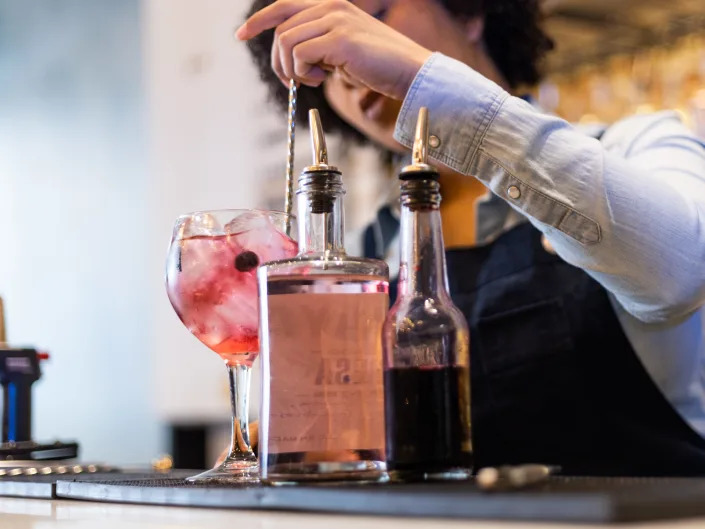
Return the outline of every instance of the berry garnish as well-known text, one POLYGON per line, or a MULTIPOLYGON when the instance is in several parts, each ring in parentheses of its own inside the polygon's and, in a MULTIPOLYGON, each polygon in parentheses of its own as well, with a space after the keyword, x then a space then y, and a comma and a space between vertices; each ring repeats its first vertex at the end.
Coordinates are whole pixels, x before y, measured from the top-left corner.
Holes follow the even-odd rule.
POLYGON ((257 267, 259 263, 259 259, 257 255, 253 252, 248 250, 249 251, 244 251, 237 255, 234 262, 234 265, 237 270, 241 272, 248 272, 257 267))

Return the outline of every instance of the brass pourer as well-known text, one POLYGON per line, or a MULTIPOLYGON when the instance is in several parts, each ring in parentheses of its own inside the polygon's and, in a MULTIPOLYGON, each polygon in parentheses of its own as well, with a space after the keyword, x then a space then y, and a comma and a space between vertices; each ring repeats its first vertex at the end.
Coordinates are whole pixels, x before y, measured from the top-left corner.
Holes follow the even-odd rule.
POLYGON ((297 195, 305 195, 307 199, 312 212, 318 214, 331 212, 333 207, 334 199, 344 193, 341 174, 338 168, 328 164, 328 155, 325 137, 318 109, 310 109, 309 116, 310 137, 313 155, 313 164, 305 168, 299 177, 297 195))
POLYGON ((441 200, 439 178, 439 173, 435 168, 427 163, 429 129, 428 108, 422 107, 419 111, 412 154, 412 164, 403 168, 399 175, 401 182, 401 205, 414 209, 438 209, 441 200))
POLYGON ((340 173, 337 167, 328 165, 328 154, 324 131, 322 125, 318 109, 309 109, 309 116, 310 138, 313 155, 313 165, 304 168, 304 173, 313 172, 333 172, 340 173))
POLYGON ((419 111, 416 127, 415 136, 412 153, 412 164, 405 167, 401 170, 400 178, 405 179, 403 180, 422 177, 416 173, 426 173, 422 178, 434 178, 429 173, 434 174, 438 177, 436 169, 427 163, 428 149, 429 127, 428 109, 422 106, 419 111))

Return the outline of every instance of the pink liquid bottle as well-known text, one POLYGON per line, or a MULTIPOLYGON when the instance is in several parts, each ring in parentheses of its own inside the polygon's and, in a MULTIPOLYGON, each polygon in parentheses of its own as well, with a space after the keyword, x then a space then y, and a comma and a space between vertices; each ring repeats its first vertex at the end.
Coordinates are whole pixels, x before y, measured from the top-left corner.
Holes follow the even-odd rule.
POLYGON ((412 164, 404 168, 399 176, 401 183, 400 255, 399 294, 387 317, 384 327, 386 442, 388 471, 393 479, 408 480, 432 480, 465 479, 469 477, 472 461, 470 421, 469 334, 465 316, 453 303, 449 294, 439 205, 441 200, 438 171, 426 163, 426 149, 428 134, 427 108, 422 108, 418 119, 412 164))
POLYGON ((343 188, 340 170, 328 164, 326 146, 318 112, 312 109, 309 115, 314 161, 299 177, 297 193, 299 240, 299 253, 295 258, 265 264, 258 270, 261 350, 263 376, 259 450, 261 478, 269 484, 283 484, 316 481, 380 481, 386 479, 382 348, 381 333, 388 307, 388 267, 383 261, 347 256, 343 242, 343 188))

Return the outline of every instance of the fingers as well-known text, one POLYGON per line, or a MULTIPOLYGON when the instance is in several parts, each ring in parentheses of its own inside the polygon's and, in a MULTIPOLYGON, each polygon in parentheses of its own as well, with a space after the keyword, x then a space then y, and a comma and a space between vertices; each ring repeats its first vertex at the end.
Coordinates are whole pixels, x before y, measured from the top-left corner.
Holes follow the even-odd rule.
POLYGON ((316 87, 325 81, 328 76, 328 72, 319 66, 315 66, 309 65, 305 72, 301 77, 301 78, 306 80, 301 83, 312 87, 316 87))
POLYGON ((292 51, 294 73, 294 79, 298 80, 302 83, 311 86, 317 86, 324 81, 327 76, 329 71, 334 71, 336 66, 329 57, 330 52, 337 44, 337 39, 330 31, 322 36, 301 42, 294 47, 292 51))
POLYGON ((340 13, 330 2, 320 1, 316 5, 300 11, 283 22, 276 27, 275 34, 280 35, 292 29, 297 26, 325 17, 337 17, 340 13))
POLYGON ((330 31, 330 22, 324 18, 299 25, 278 35, 275 39, 272 49, 272 67, 279 77, 283 80, 292 78, 299 82, 308 84, 309 80, 306 76, 319 61, 303 64, 298 58, 295 50, 304 43, 311 41, 316 42, 313 49, 307 53, 307 57, 323 57, 325 50, 320 49, 321 41, 315 41, 330 31))
POLYGON ((333 74, 338 79, 348 88, 355 88, 366 87, 365 84, 350 76, 344 69, 340 68, 336 68, 333 74))
POLYGON ((259 11, 249 18, 236 32, 236 37, 241 40, 248 40, 256 36, 263 31, 276 27, 292 16, 308 8, 320 4, 320 0, 279 0, 259 11))

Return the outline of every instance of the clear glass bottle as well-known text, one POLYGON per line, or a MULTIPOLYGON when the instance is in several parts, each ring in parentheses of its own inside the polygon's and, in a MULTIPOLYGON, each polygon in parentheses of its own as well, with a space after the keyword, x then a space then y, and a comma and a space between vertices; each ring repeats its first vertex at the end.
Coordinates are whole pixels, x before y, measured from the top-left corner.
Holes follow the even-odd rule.
POLYGON ((328 164, 324 137, 317 110, 312 110, 309 116, 315 164, 306 168, 299 178, 298 201, 299 253, 296 258, 263 265, 258 271, 261 350, 263 376, 259 442, 261 478, 269 484, 341 480, 378 481, 386 479, 384 444, 384 407, 381 333, 388 307, 388 267, 383 261, 346 256, 343 242, 343 188, 340 171, 328 164))
POLYGON ((401 223, 400 232, 401 254, 398 298, 388 314, 383 330, 387 465, 392 479, 464 479, 470 475, 472 460, 470 421, 469 333, 464 315, 453 303, 448 292, 444 247, 439 207, 441 199, 438 172, 426 163, 426 149, 428 134, 428 109, 422 108, 418 119, 412 164, 401 171, 401 223))

